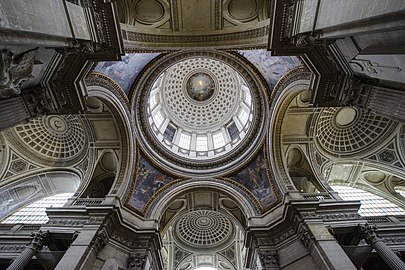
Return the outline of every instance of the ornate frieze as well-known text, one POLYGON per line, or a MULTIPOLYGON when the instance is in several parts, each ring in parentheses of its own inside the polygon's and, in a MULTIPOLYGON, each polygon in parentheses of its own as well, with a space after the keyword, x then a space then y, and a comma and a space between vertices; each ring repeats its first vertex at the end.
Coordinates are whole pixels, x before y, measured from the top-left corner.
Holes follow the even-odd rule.
POLYGON ((51 218, 47 223, 47 225, 53 226, 70 227, 80 227, 87 223, 87 219, 75 219, 61 218, 55 219, 51 218))
POLYGON ((213 47, 218 48, 218 44, 227 43, 222 46, 229 48, 231 47, 235 49, 252 48, 264 48, 269 34, 269 25, 263 25, 256 28, 242 31, 208 35, 176 35, 172 34, 168 35, 163 35, 142 33, 136 32, 129 28, 122 30, 122 35, 124 38, 125 51, 129 52, 144 51, 155 51, 178 50, 179 48, 192 47, 197 47, 203 44, 207 47, 213 47))
POLYGON ((150 241, 147 239, 139 239, 132 237, 128 237, 128 235, 125 235, 118 232, 113 232, 110 237, 119 243, 120 243, 128 247, 133 249, 140 248, 146 248, 150 247, 150 241))

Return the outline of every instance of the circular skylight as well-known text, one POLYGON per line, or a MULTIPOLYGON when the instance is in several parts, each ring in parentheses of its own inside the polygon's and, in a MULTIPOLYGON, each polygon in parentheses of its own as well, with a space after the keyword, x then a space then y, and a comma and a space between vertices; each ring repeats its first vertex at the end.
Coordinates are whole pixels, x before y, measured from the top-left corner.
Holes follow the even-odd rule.
POLYGON ((229 53, 212 51, 214 52, 186 52, 169 54, 160 58, 144 72, 135 89, 132 104, 137 120, 140 141, 145 150, 154 152, 152 155, 173 169, 191 172, 198 170, 212 171, 221 166, 224 173, 224 165, 229 166, 236 164, 242 165, 247 155, 251 155, 254 148, 258 147, 258 140, 264 140, 264 131, 267 125, 263 119, 267 111, 267 95, 265 81, 256 78, 257 74, 243 59, 229 53))

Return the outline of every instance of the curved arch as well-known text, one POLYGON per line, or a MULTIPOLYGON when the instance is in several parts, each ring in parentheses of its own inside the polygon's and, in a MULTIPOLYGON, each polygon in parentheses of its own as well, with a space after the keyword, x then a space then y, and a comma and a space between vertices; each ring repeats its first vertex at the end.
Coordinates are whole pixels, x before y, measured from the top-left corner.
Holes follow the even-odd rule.
POLYGON ((148 210, 146 216, 151 219, 158 220, 162 217, 164 212, 169 205, 177 198, 182 195, 196 190, 209 190, 214 191, 229 197, 236 202, 238 206, 244 214, 246 219, 250 219, 250 218, 258 215, 259 209, 248 199, 246 195, 222 181, 214 179, 204 179, 194 178, 196 179, 191 179, 172 186, 160 194, 159 199, 155 200, 148 210), (176 188, 179 185, 181 185, 181 189, 176 188))
POLYGON ((323 169, 322 169, 326 179, 330 185, 348 186, 361 189, 373 193, 386 199, 404 208, 405 210, 405 200, 395 191, 395 187, 402 186, 405 181, 400 179, 405 179, 405 173, 401 170, 393 170, 390 166, 374 162, 354 160, 344 160, 340 161, 330 161, 324 164, 323 169), (346 169, 350 171, 355 166, 360 168, 356 173, 356 179, 338 178, 334 176, 339 172, 342 177, 346 174, 342 170, 346 169), (338 172, 334 172, 335 169, 338 172))
POLYGON ((95 97, 101 100, 109 109, 117 121, 121 143, 121 156, 118 157, 118 165, 116 179, 110 192, 110 196, 115 196, 118 198, 122 199, 129 188, 134 175, 134 166, 136 158, 136 149, 135 142, 131 138, 133 131, 133 127, 130 115, 128 98, 120 87, 112 80, 103 74, 93 73, 86 80, 89 97, 95 97))
POLYGON ((287 111, 287 109, 291 101, 295 98, 298 93, 309 89, 310 72, 304 67, 299 67, 290 71, 279 80, 272 93, 273 99, 271 105, 270 111, 275 112, 270 115, 270 131, 267 138, 269 147, 268 146, 270 165, 275 170, 271 170, 274 179, 281 179, 278 182, 280 189, 286 192, 297 191, 288 175, 288 171, 285 158, 281 150, 281 131, 282 121, 287 111))
POLYGON ((70 197, 75 193, 70 192, 68 193, 60 193, 53 195, 47 196, 39 200, 35 200, 27 205, 24 206, 8 216, 0 222, 6 224, 45 224, 49 219, 47 215, 46 209, 54 207, 63 207, 67 202, 70 197))

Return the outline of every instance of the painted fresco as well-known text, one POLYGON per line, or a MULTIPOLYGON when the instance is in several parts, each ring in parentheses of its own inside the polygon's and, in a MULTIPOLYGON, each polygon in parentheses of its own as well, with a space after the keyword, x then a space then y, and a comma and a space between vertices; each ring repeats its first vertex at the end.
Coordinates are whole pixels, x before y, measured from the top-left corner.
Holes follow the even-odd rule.
POLYGON ((102 73, 114 80, 123 90, 129 97, 131 87, 137 77, 145 66, 153 59, 159 55, 158 53, 135 53, 131 54, 127 54, 122 57, 122 61, 117 61, 99 62, 95 69, 95 71, 102 73))
POLYGON ((238 52, 253 64, 259 70, 262 75, 266 80, 270 88, 273 89, 278 80, 285 74, 290 70, 294 68, 302 65, 302 64, 298 57, 282 56, 271 56, 271 52, 266 50, 242 50, 238 52))
POLYGON ((173 181, 175 179, 169 176, 168 176, 157 169, 152 165, 142 156, 140 156, 138 165, 136 181, 136 185, 134 189, 133 193, 129 201, 130 205, 141 212, 143 212, 145 207, 147 203, 157 191, 165 185, 173 181))
MULTIPOLYGON (((122 61, 113 61, 101 62, 96 66, 95 71, 105 74, 116 82, 124 90, 127 95, 129 95, 131 87, 137 77, 145 66, 153 59, 159 55, 159 53, 131 53, 133 54, 128 54, 122 57, 122 61)), ((239 53, 256 66, 256 67, 267 81, 271 90, 277 82, 285 73, 294 68, 302 65, 300 61, 297 57, 281 56, 271 56, 271 52, 266 50, 240 50, 239 53)))
POLYGON ((267 171, 266 162, 263 151, 250 165, 235 175, 230 178, 245 187, 260 203, 262 208, 265 209, 269 207, 278 200, 272 188, 269 177, 267 171))

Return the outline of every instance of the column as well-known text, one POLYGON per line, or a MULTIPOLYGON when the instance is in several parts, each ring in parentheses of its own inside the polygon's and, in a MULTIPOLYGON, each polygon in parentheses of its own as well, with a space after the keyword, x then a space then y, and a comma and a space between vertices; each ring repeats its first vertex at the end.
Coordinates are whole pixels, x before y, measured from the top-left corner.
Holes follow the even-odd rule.
POLYGON ((299 231, 301 243, 307 248, 315 262, 320 269, 350 270, 355 270, 356 268, 334 237, 331 234, 322 222, 314 222, 308 222, 305 224, 301 224, 299 231))
POLYGON ((359 226, 360 233, 360 237, 364 239, 371 247, 373 247, 390 268, 394 270, 405 270, 405 263, 388 247, 378 235, 376 231, 378 227, 375 225, 365 224, 359 226))
POLYGON ((83 228, 78 235, 57 265, 56 264, 55 270, 87 269, 91 267, 96 259, 98 254, 104 247, 108 241, 108 237, 107 233, 105 229, 100 229, 91 225, 83 227, 83 228))
POLYGON ((22 253, 17 257, 7 269, 8 270, 23 270, 28 263, 29 263, 31 259, 36 253, 42 249, 43 245, 47 244, 48 240, 48 232, 44 232, 40 231, 31 235, 31 241, 26 247, 22 253))

